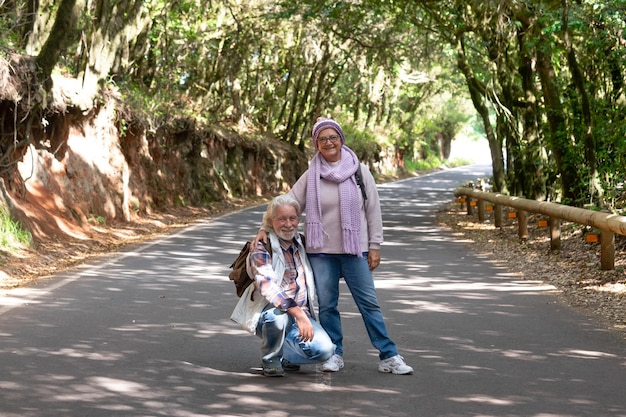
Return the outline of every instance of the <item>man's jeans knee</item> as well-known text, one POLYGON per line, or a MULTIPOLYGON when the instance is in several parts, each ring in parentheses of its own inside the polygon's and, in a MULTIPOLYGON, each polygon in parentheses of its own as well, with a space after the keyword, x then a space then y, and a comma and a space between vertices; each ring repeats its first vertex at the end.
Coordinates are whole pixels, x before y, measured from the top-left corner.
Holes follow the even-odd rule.
POLYGON ((314 337, 312 341, 304 342, 300 340, 298 327, 293 316, 270 305, 262 312, 257 329, 257 333, 262 339, 261 353, 263 365, 276 364, 283 358, 295 364, 309 364, 323 362, 333 355, 335 347, 330 338, 318 322, 310 318, 312 324, 314 328, 314 337))

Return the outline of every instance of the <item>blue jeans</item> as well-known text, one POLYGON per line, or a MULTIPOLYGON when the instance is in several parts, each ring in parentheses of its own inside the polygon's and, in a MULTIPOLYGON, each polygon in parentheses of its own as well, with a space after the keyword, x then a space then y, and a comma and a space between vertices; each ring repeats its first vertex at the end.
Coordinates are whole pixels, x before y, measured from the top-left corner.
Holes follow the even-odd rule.
POLYGON ((257 326, 257 334, 262 340, 261 353, 263 366, 280 366, 282 358, 294 364, 309 364, 323 362, 330 358, 335 353, 335 347, 327 333, 318 322, 309 318, 314 328, 314 337, 312 341, 302 342, 299 336, 299 330, 294 317, 287 313, 269 304, 262 313, 257 326))
POLYGON ((367 253, 362 257, 340 254, 309 254, 309 259, 314 273, 319 306, 319 317, 320 323, 326 331, 336 346, 336 354, 343 355, 343 339, 340 315, 337 307, 339 298, 339 279, 343 277, 349 289, 362 317, 372 345, 379 350, 379 358, 383 360, 397 355, 397 345, 389 338, 384 321, 382 311, 378 303, 373 277, 367 262, 367 253))

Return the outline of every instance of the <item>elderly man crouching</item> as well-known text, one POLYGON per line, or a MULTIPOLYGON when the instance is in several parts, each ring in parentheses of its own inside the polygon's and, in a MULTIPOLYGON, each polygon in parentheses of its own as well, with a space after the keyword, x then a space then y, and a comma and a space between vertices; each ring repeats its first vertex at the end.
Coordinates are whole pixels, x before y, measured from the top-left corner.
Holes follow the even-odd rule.
POLYGON ((255 285, 250 285, 242 295, 230 318, 241 324, 249 331, 262 339, 261 354, 264 376, 283 376, 285 371, 299 370, 301 364, 323 363, 334 354, 335 346, 319 323, 315 322, 314 303, 315 292, 313 275, 298 228, 300 220, 300 204, 289 195, 280 195, 271 201, 263 218, 263 228, 269 232, 269 243, 271 247, 271 256, 263 243, 259 242, 256 247, 252 248, 248 260, 248 274, 254 278, 255 285))

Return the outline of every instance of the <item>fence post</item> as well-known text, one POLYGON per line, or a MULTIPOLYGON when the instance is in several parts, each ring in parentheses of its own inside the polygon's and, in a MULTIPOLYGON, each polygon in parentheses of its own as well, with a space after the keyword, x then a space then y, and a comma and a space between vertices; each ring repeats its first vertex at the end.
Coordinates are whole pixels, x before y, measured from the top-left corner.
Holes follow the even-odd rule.
POLYGON ((561 232, 560 228, 561 224, 561 220, 554 217, 549 217, 550 241, 550 246, 551 250, 555 251, 560 250, 561 246, 561 232))
POLYGON ((524 210, 518 210, 518 235, 519 239, 523 240, 527 240, 528 238, 528 229, 527 225, 528 219, 527 212, 524 210))
POLYGON ((470 215, 471 215, 473 210, 472 209, 472 201, 471 197, 467 196, 466 195, 466 200, 467 214, 470 215))
POLYGON ((503 214, 502 210, 502 206, 499 204, 495 204, 494 209, 494 223, 495 227, 500 228, 502 227, 502 214, 503 214))
POLYGON ((479 199, 477 200, 478 214, 478 219, 480 223, 484 223, 485 219, 485 205, 483 200, 479 199))
POLYGON ((614 233, 609 231, 601 230, 600 234, 601 248, 601 270, 614 270, 615 244, 614 233))

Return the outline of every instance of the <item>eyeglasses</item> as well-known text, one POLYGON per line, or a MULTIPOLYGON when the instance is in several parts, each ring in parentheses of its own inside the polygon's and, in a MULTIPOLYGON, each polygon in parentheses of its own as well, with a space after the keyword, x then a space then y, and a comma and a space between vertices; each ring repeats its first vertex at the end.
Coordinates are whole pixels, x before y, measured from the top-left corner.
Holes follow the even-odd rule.
POLYGON ((290 217, 282 216, 278 216, 280 217, 275 217, 273 218, 279 222, 279 223, 284 224, 288 222, 291 223, 299 222, 299 219, 301 219, 297 216, 288 216, 290 217))
POLYGON ((318 142, 320 142, 323 144, 325 144, 330 141, 330 142, 335 143, 339 140, 340 136, 338 135, 330 135, 332 136, 324 137, 320 137, 318 138, 318 142))

